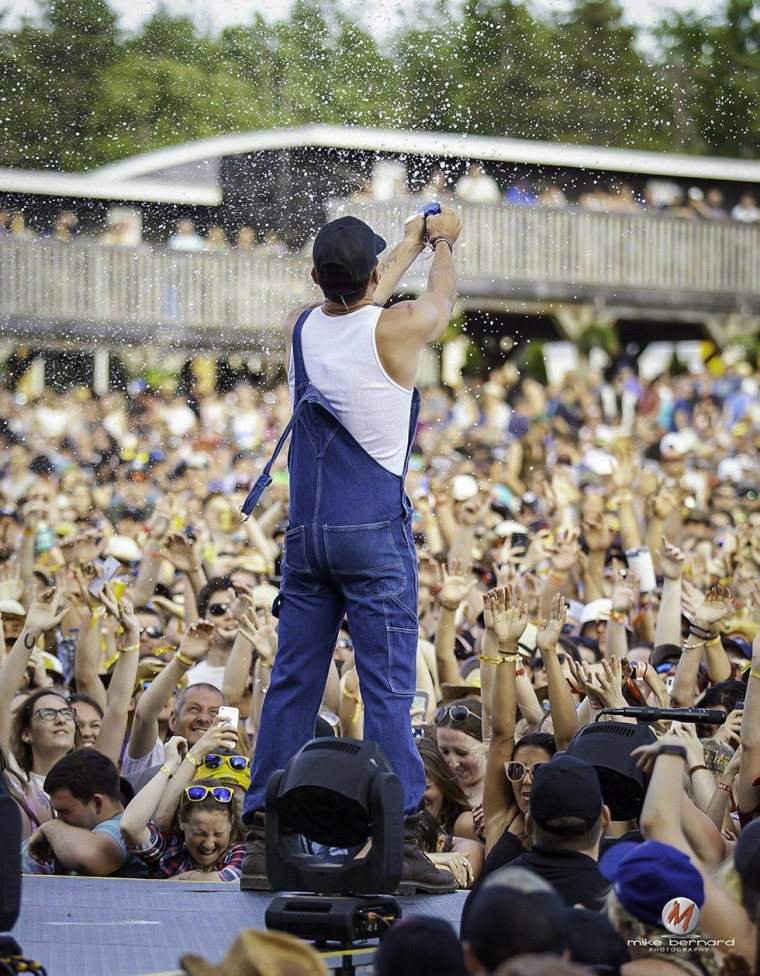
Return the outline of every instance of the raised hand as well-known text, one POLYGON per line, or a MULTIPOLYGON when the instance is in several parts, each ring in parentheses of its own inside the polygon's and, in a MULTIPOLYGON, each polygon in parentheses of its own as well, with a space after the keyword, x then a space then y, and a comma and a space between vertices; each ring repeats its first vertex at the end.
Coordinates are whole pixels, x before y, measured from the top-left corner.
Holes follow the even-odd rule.
POLYGON ((12 600, 19 601, 23 594, 24 588, 20 573, 19 567, 11 560, 7 560, 0 564, 0 600, 12 600))
POLYGON ((443 606, 450 607, 458 606, 464 600, 475 584, 475 578, 471 575, 467 576, 461 561, 453 560, 451 566, 451 575, 444 574, 444 578, 441 586, 440 599, 443 606))
POLYGON ((200 567, 200 559, 196 540, 191 539, 183 533, 171 532, 165 538, 162 545, 162 554, 177 570, 186 574, 191 574, 200 567))
POLYGON ((589 552, 606 552, 611 543, 612 534, 610 529, 605 522, 604 517, 600 514, 589 518, 582 522, 581 526, 585 542, 589 552))
POLYGON ((237 584, 236 590, 231 588, 227 590, 227 597, 230 602, 231 613, 239 625, 253 607, 254 603, 253 594, 252 590, 244 584, 237 584))
POLYGON ((611 595, 612 607, 613 612, 618 612, 629 613, 634 605, 638 591, 634 586, 631 574, 625 575, 619 572, 615 576, 611 595))
POLYGON ((579 534, 579 530, 576 528, 567 533, 555 543, 551 556, 552 567, 555 571, 565 573, 569 571, 577 562, 580 549, 578 541, 579 534))
POLYGON ((197 620, 187 628, 180 643, 179 652, 194 662, 198 662, 208 653, 209 647, 215 631, 215 627, 213 623, 203 620, 197 620))
POLYGON ((276 655, 278 642, 276 621, 269 607, 264 607, 261 616, 252 610, 240 624, 241 630, 244 630, 246 636, 251 642, 255 651, 263 663, 270 666, 273 664, 276 655))
POLYGON ((697 611, 695 625, 717 632, 719 623, 732 613, 732 597, 730 589, 723 585, 717 585, 712 587, 706 592, 704 601, 697 611))
POLYGON ((183 760, 188 750, 188 742, 183 736, 172 736, 165 744, 165 762, 168 766, 176 768, 183 760))
POLYGON ((663 544, 658 554, 661 569, 664 577, 670 580, 676 580, 680 579, 683 572, 684 560, 684 553, 677 547, 671 543, 663 535, 663 544))
POLYGON ((542 655, 546 652, 551 652, 555 650, 564 626, 567 614, 567 607, 564 598, 561 594, 555 594, 551 602, 549 617, 540 622, 538 629, 536 646, 542 655))
POLYGON ((491 599, 490 609, 493 619, 493 629, 500 648, 517 644, 525 631, 528 621, 527 607, 521 600, 513 601, 512 592, 507 588, 490 591, 488 595, 491 599))
POLYGON ((38 635, 55 629, 66 614, 68 608, 61 592, 54 589, 48 589, 40 594, 38 598, 31 604, 26 617, 25 629, 34 634, 38 635))

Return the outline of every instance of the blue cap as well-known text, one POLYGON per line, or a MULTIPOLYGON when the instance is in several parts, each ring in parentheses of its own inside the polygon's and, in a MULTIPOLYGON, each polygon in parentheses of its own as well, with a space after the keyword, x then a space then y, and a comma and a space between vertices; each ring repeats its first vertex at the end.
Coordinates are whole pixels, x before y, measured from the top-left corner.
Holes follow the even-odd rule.
POLYGON ((599 870, 612 884, 617 898, 628 912, 641 921, 662 928, 662 911, 666 904, 674 898, 690 899, 701 909, 705 899, 703 878, 686 854, 671 846, 654 840, 649 840, 642 843, 620 842, 610 847, 599 862, 599 870))

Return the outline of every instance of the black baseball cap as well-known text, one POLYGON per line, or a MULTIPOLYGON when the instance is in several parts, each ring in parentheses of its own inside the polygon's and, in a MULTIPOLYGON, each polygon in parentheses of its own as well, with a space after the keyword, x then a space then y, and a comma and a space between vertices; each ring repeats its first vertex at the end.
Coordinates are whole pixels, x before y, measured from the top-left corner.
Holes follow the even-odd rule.
POLYGON ((555 757, 537 769, 534 777, 530 800, 530 814, 535 823, 548 832, 560 835, 579 835, 592 827, 602 813, 602 798, 600 782, 593 766, 570 755, 564 754, 555 757), (563 818, 574 818, 578 824, 572 826, 558 823, 563 818))
POLYGON ((349 294, 367 281, 377 263, 377 255, 385 249, 387 241, 374 233, 368 225, 355 217, 345 216, 327 223, 318 232, 312 251, 313 262, 319 283, 323 289, 349 294))

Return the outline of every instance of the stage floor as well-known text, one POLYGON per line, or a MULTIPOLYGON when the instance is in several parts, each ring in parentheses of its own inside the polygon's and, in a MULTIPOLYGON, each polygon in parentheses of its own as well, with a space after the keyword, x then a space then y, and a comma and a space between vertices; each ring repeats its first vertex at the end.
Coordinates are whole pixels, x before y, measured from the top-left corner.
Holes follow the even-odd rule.
MULTIPOLYGON (((22 909, 13 933, 27 958, 43 963, 50 976, 180 976, 179 957, 187 952, 197 953, 218 964, 239 931, 244 928, 265 929, 264 914, 273 896, 269 893, 241 892, 235 884, 222 884, 64 877, 23 876, 22 884, 22 909)), ((457 930, 466 892, 447 895, 404 897, 398 899, 404 915, 419 914, 433 915, 450 920, 457 930)), ((352 956, 355 966, 370 966, 373 952, 369 949, 352 956)), ((338 968, 342 959, 336 955, 325 955, 331 969, 338 968)))

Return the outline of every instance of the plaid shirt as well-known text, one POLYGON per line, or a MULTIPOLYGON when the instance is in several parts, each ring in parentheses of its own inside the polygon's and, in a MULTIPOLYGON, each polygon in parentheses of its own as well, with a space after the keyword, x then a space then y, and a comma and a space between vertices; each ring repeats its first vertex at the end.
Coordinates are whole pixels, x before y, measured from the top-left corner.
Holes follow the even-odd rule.
MULTIPOLYGON (((157 829, 153 824, 149 822, 150 840, 142 845, 127 845, 127 850, 156 867, 158 875, 168 878, 187 871, 198 870, 191 858, 185 845, 183 835, 157 829)), ((242 875, 242 864, 245 854, 245 845, 241 843, 231 846, 212 868, 220 874, 221 881, 237 881, 242 875)))

